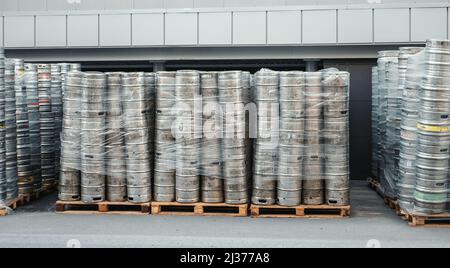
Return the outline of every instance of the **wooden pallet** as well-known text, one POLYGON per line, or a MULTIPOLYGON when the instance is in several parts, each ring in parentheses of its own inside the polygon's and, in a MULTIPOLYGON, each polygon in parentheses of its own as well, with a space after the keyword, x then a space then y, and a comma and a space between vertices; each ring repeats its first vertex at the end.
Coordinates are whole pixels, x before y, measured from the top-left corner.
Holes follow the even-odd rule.
POLYGON ((55 209, 57 213, 72 214, 103 214, 126 215, 148 215, 150 212, 150 202, 142 203, 118 202, 103 202, 95 203, 91 204, 80 201, 57 201, 55 209))
POLYGON ((340 206, 318 205, 303 205, 291 207, 287 207, 283 206, 275 205, 268 206, 264 205, 251 205, 251 216, 258 218, 323 218, 327 219, 330 218, 344 218, 350 216, 351 206, 340 206))
POLYGON ((189 203, 167 202, 151 202, 152 210, 152 215, 167 215, 190 216, 225 216, 240 217, 244 217, 248 216, 248 204, 233 205, 222 203, 189 203))
POLYGON ((408 221, 410 226, 415 227, 443 227, 450 228, 450 213, 431 215, 417 215, 409 213, 405 213, 404 217, 403 218, 407 221, 408 221))
MULTIPOLYGON (((17 199, 10 200, 6 202, 6 207, 8 207, 14 210, 15 209, 17 208, 18 203, 20 200, 20 198, 15 198, 17 199)), ((0 216, 4 216, 8 215, 7 209, 5 208, 0 208, 0 216)))

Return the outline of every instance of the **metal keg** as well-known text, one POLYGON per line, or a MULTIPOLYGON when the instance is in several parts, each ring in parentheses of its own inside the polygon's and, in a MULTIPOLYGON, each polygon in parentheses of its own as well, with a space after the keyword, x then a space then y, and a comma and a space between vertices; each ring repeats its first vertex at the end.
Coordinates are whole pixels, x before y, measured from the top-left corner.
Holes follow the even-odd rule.
POLYGON ((418 139, 416 155, 416 182, 414 196, 414 208, 417 212, 429 214, 442 213, 446 211, 447 195, 447 184, 449 165, 449 160, 450 122, 448 118, 450 114, 450 107, 448 83, 450 76, 450 68, 448 68, 448 54, 450 51, 450 41, 442 40, 428 40, 426 45, 425 54, 424 76, 423 77, 419 96, 420 100, 419 115, 417 127, 418 139))
POLYGON ((82 83, 81 114, 81 201, 91 203, 104 201, 106 197, 105 177, 106 173, 105 155, 106 117, 106 109, 105 105, 107 81, 107 76, 99 72, 88 72, 83 74, 82 83))
POLYGON ((246 122, 243 122, 246 116, 242 116, 245 111, 245 105, 250 101, 250 96, 249 83, 245 82, 247 76, 240 71, 226 71, 218 73, 219 98, 219 102, 222 108, 224 121, 223 122, 223 134, 225 138, 222 139, 222 154, 225 202, 229 204, 241 204, 248 203, 249 199, 248 186, 249 181, 248 178, 249 174, 248 169, 252 160, 249 157, 250 147, 249 141, 246 137, 246 122))
POLYGON ((122 90, 121 81, 122 73, 118 72, 119 73, 106 73, 107 77, 106 108, 106 118, 105 122, 106 136, 105 146, 106 176, 106 197, 108 201, 115 202, 119 202, 127 200, 127 189, 126 158, 126 152, 124 142, 124 137, 122 111, 122 105, 121 101, 122 95, 122 90))
POLYGON ((253 185, 252 204, 273 205, 276 201, 276 183, 278 176, 278 151, 279 119, 278 112, 279 94, 278 90, 279 84, 279 73, 271 70, 263 69, 255 74, 255 94, 254 99, 257 105, 258 131, 258 136, 255 141, 253 163, 253 185))
POLYGON ((63 109, 63 118, 61 144, 61 160, 59 188, 59 199, 65 201, 80 200, 81 196, 81 126, 81 108, 83 85, 82 81, 84 74, 78 71, 70 71, 65 78, 63 109))
POLYGON ((305 130, 305 73, 297 71, 290 72, 280 72, 280 134, 280 138, 278 166, 277 195, 277 204, 284 206, 295 206, 301 204, 302 190, 302 181, 303 175, 302 164, 305 147, 303 145, 303 134, 305 130))
POLYGON ((17 141, 16 108, 15 85, 15 63, 14 59, 6 59, 5 66, 5 115, 5 161, 5 172, 7 183, 7 201, 18 197, 17 179, 17 141))
POLYGON ((202 114, 203 135, 202 139, 200 160, 201 184, 201 198, 202 202, 211 203, 220 203, 224 201, 223 183, 222 174, 221 143, 220 112, 219 101, 218 78, 218 72, 204 72, 200 74, 200 80, 202 100, 203 105, 202 114))
POLYGON ((202 115, 202 109, 201 102, 198 102, 200 95, 200 75, 197 71, 184 70, 177 71, 175 79, 175 89, 176 111, 177 116, 176 121, 176 176, 176 201, 182 203, 193 203, 200 201, 200 162, 201 138, 198 127, 201 127, 202 115))
MULTIPOLYGON (((62 107, 63 101, 62 96, 62 83, 61 66, 58 64, 51 64, 51 98, 50 96, 51 102, 51 107, 55 122, 54 121, 55 126, 54 130, 55 152, 55 173, 59 175, 60 167, 61 138, 60 136, 62 129, 62 119, 63 111, 62 107)), ((55 179, 57 179, 56 176, 55 174, 55 179)))
POLYGON ((15 68, 15 94, 16 102, 15 100, 16 108, 16 142, 17 162, 18 182, 19 194, 30 193, 34 191, 34 178, 32 175, 32 171, 30 155, 30 139, 28 114, 27 103, 27 98, 25 82, 25 68, 23 60, 16 59, 14 60, 15 68))
POLYGON ((34 177, 35 184, 33 189, 41 189, 42 185, 41 172, 41 149, 40 126, 39 99, 38 90, 37 64, 25 64, 25 83, 27 98, 27 104, 29 123, 30 146, 31 168, 33 172, 32 176, 34 177))
POLYGON ((150 92, 147 91, 145 85, 145 73, 137 72, 139 73, 124 73, 122 76, 122 104, 124 123, 124 137, 126 156, 126 169, 127 183, 128 201, 137 203, 150 201, 152 196, 151 187, 152 174, 150 170, 149 132, 148 121, 148 116, 150 104, 150 92))
POLYGON ((379 109, 378 113, 379 119, 379 132, 380 148, 379 153, 380 157, 380 170, 390 171, 388 172, 380 172, 380 178, 381 183, 391 197, 395 197, 395 176, 389 176, 392 172, 395 162, 394 149, 395 139, 392 139, 390 144, 388 144, 387 132, 388 126, 390 129, 390 133, 395 135, 395 123, 397 122, 395 116, 391 117, 392 119, 388 124, 388 109, 396 113, 396 109, 398 106, 398 100, 397 96, 398 88, 398 61, 399 51, 395 50, 390 51, 380 51, 378 54, 378 74, 379 82, 378 86, 379 92, 379 109), (387 98, 389 94, 391 97, 387 98))
POLYGON ((155 143, 155 160, 154 183, 154 197, 155 201, 175 201, 175 166, 176 158, 175 137, 172 131, 174 116, 172 109, 175 105, 175 72, 158 72, 156 75, 156 94, 155 143))

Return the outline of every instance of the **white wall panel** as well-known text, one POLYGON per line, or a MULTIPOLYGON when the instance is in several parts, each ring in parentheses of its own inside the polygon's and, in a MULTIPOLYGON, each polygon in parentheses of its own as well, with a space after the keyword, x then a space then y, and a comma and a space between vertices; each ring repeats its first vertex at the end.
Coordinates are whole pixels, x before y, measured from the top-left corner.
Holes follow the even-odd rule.
POLYGON ((4 26, 3 28, 4 22, 4 18, 2 17, 0 17, 0 46, 4 47, 2 46, 4 46, 3 40, 4 30, 3 32, 4 26))
POLYGON ((269 11, 268 14, 268 23, 267 21, 268 28, 267 32, 268 36, 268 44, 301 44, 301 11, 269 11))
POLYGON ((193 45, 197 44, 197 13, 168 13, 165 17, 165 45, 193 45))
POLYGON ((5 33, 4 32, 5 42, 5 47, 34 47, 35 43, 35 16, 9 16, 5 18, 5 23, 4 27, 5 33))
POLYGON ((98 24, 98 15, 68 15, 68 46, 81 47, 85 47, 98 46, 99 37, 98 32, 99 25, 98 24))
POLYGON ((46 0, 18 0, 18 7, 20 11, 45 11, 46 9, 46 0))
POLYGON ((164 45, 164 14, 158 14, 132 14, 132 45, 141 46, 164 45))
POLYGON ((447 8, 413 8, 411 11, 411 42, 422 42, 428 39, 432 38, 439 39, 443 39, 447 38, 447 8))
POLYGON ((410 38, 410 14, 409 9, 375 9, 374 14, 374 36, 375 42, 409 42, 410 38))
POLYGON ((338 43, 368 43, 373 42, 373 14, 372 9, 350 10, 343 9, 338 11, 338 43))
POLYGON ((119 15, 100 15, 100 46, 127 46, 131 45, 131 14, 121 14, 119 15))
POLYGON ((224 13, 199 13, 199 44, 212 45, 222 45, 231 44, 232 34, 232 16, 230 12, 224 13))
POLYGON ((304 10, 303 13, 303 43, 309 44, 324 43, 337 43, 336 28, 336 10, 304 10))
POLYGON ((53 47, 66 46, 66 16, 36 16, 36 47, 53 47))
POLYGON ((266 12, 233 12, 233 43, 241 45, 262 44, 266 44, 266 12))

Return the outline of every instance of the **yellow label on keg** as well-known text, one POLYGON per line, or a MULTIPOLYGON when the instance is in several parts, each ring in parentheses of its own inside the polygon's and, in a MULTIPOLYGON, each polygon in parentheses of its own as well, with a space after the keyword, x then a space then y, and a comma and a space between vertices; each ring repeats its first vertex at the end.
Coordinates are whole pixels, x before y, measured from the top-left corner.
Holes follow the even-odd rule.
POLYGON ((448 132, 449 130, 449 126, 437 126, 425 125, 418 123, 417 126, 418 129, 421 130, 429 132, 448 132))

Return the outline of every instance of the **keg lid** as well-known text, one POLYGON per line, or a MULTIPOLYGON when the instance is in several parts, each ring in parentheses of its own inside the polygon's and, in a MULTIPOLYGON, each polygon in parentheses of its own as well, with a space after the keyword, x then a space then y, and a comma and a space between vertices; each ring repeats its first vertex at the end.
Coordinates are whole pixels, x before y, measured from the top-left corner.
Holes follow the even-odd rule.
POLYGON ((426 46, 427 48, 442 49, 450 49, 450 40, 438 39, 429 39, 428 41, 427 39, 426 46))
POLYGON ((398 57, 400 52, 399 50, 388 50, 384 51, 379 51, 378 54, 378 58, 393 57, 398 57))

